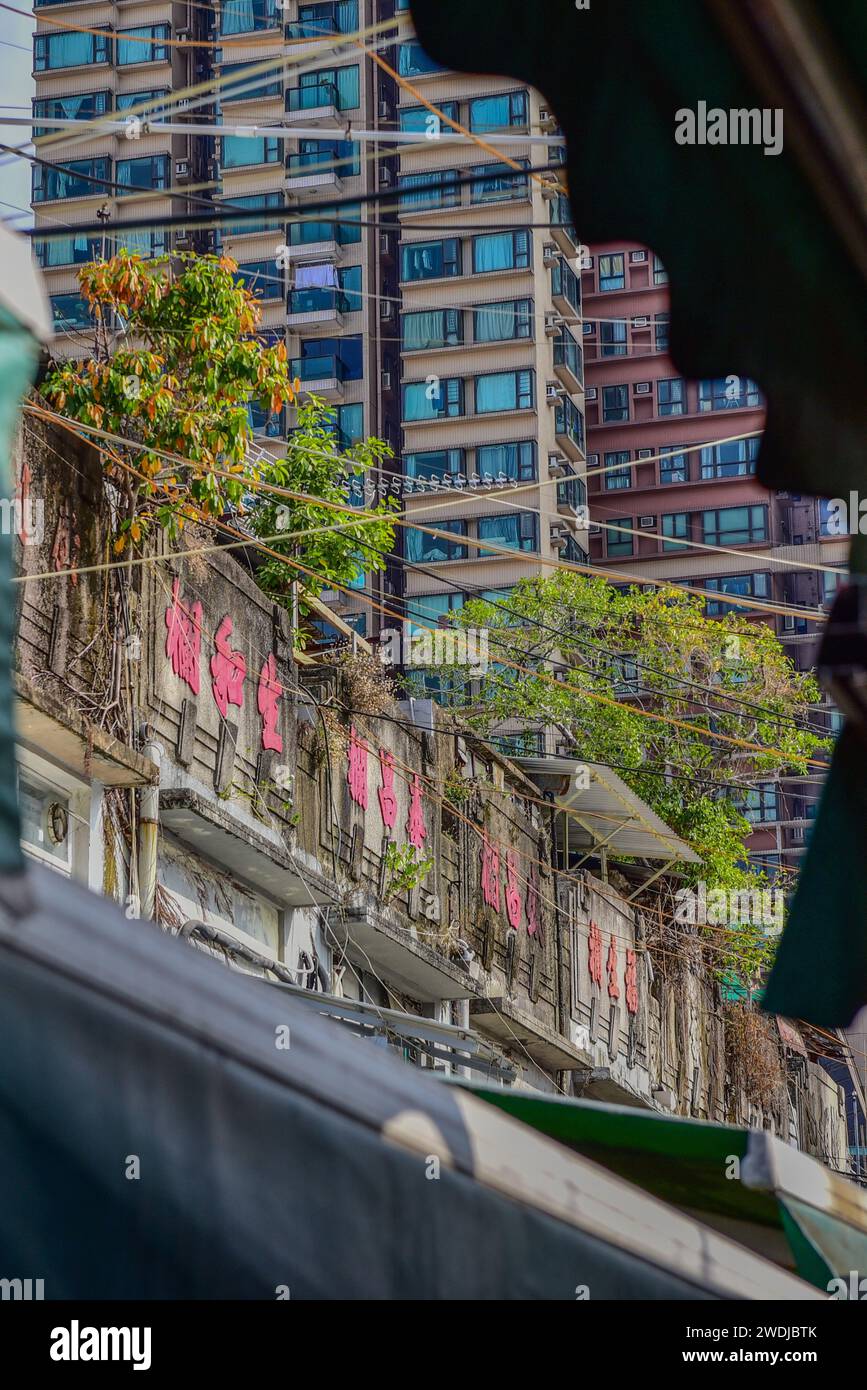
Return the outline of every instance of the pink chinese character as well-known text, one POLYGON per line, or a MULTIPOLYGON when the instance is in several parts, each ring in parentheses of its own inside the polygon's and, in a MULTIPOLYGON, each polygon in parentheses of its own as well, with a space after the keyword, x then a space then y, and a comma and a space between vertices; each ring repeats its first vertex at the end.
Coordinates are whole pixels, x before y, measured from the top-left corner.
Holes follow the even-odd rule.
POLYGON ((528 935, 534 936, 540 931, 540 892, 538 871, 534 866, 530 867, 526 898, 527 928, 528 935))
POLYGON ((588 951, 588 965, 591 982, 601 986, 602 978, 602 943, 600 930, 596 922, 591 922, 589 930, 588 951))
POLYGON ((368 746, 364 740, 357 737, 356 730, 352 725, 350 733, 347 779, 351 799, 363 808, 368 807, 367 768, 368 746))
POLYGON ((419 775, 414 773, 410 791, 410 808, 406 828, 410 843, 419 850, 423 849, 427 833, 425 824, 419 775))
POLYGON ((637 975, 637 958, 635 950, 626 950, 625 999, 628 1012, 632 1015, 637 1014, 639 1006, 639 999, 637 975))
POLYGON ((246 662, 243 654, 232 649, 228 639, 232 636, 233 626, 231 617, 227 614, 223 619, 215 635, 214 644, 216 651, 210 662, 213 695, 220 713, 225 719, 229 703, 240 708, 243 704, 243 685, 246 674, 246 662))
POLYGON ((482 850, 482 888, 484 901, 496 911, 500 911, 499 871, 500 859, 499 850, 483 833, 482 850))
POLYGON ((176 577, 173 581, 171 605, 165 610, 165 621, 167 629, 165 652, 170 661, 174 674, 186 683, 195 695, 200 689, 200 655, 202 631, 202 605, 198 601, 189 608, 179 600, 180 579, 176 577))
POLYGON ((612 934, 610 941, 607 958, 608 990, 609 997, 613 1000, 619 999, 620 995, 620 990, 617 973, 617 952, 614 937, 612 934))
POLYGON ((522 909, 521 898, 518 885, 517 857, 515 851, 509 850, 506 855, 506 889, 505 894, 507 915, 510 925, 514 930, 518 930, 521 922, 522 909))
POLYGON ((378 797, 383 823, 389 829, 393 829, 396 823, 397 809, 397 800, 394 788, 394 756, 385 749, 379 749, 379 757, 381 776, 381 785, 378 791, 378 797))
POLYGON ((278 717, 278 704, 283 692, 283 688, 277 677, 277 667, 275 655, 270 653, 263 664, 259 678, 257 697, 258 710, 262 720, 261 743, 263 749, 283 752, 283 740, 277 729, 278 717))

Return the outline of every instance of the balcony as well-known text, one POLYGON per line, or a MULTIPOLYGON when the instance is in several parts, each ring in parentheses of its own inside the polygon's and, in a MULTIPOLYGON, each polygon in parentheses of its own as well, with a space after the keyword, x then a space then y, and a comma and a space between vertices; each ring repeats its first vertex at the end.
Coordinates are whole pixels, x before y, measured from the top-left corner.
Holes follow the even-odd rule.
POLYGON ((310 288, 290 291, 287 304, 287 322, 289 326, 300 326, 317 323, 326 323, 339 327, 343 326, 343 315, 351 310, 348 298, 342 291, 335 289, 310 288))
POLYGON ((583 521, 586 516, 587 497, 586 486, 582 477, 573 476, 557 484, 557 508, 561 514, 574 518, 578 517, 583 521))
POLYGON ((551 236, 565 255, 572 257, 576 255, 579 244, 578 235, 572 220, 571 208, 567 197, 559 193, 550 203, 551 236))
MULTIPOLYGON (((339 39, 341 35, 354 32, 358 27, 358 3, 324 3, 305 6, 307 13, 305 19, 286 23, 285 38, 297 46, 306 43, 318 44, 320 51, 327 51, 329 38, 339 39)), ((336 43, 332 46, 336 49, 340 45, 336 43)))
POLYGON ((336 229, 332 226, 331 235, 317 240, 312 240, 293 244, 289 243, 286 248, 287 260, 292 263, 314 261, 325 261, 336 262, 341 259, 343 252, 342 246, 336 235, 336 229))
POLYGON ((292 115, 294 122, 303 121, 313 122, 325 119, 336 120, 340 113, 339 96, 337 86, 328 80, 317 84, 286 89, 286 112, 292 115))
POLYGON ((555 435, 558 445, 571 460, 582 460, 584 456, 584 425, 582 413, 567 396, 559 400, 555 408, 555 435))
POLYGON ((568 331, 562 329, 554 344, 554 373, 569 392, 576 392, 583 390, 583 354, 581 346, 568 331))
POLYGON ((341 191, 342 181, 338 172, 332 167, 339 158, 332 149, 324 147, 318 151, 291 155, 287 158, 286 165, 287 170, 286 191, 299 192, 310 190, 341 191))
POLYGON ((564 319, 571 324, 579 322, 581 314, 581 288, 579 279, 563 259, 558 259, 551 268, 552 301, 554 306, 564 319))
POLYGON ((338 357, 330 356, 316 356, 292 359, 289 372, 290 378, 299 378, 305 391, 328 396, 343 396, 343 365, 338 357))

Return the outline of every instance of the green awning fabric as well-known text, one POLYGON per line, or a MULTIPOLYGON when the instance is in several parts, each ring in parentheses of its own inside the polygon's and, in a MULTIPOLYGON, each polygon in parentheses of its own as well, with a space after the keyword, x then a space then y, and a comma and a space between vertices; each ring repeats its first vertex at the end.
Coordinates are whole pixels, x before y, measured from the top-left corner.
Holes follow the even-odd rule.
POLYGON ((474 1094, 519 1120, 743 1244, 825 1291, 832 1277, 847 1278, 851 1270, 867 1270, 867 1193, 766 1132, 660 1115, 638 1109, 541 1096, 535 1093, 469 1085, 474 1094))
MULTIPOLYGON (((867 7, 853 0, 820 6, 810 0, 652 0, 595 0, 584 10, 565 0, 412 0, 411 12, 423 49, 447 68, 503 75, 541 90, 568 139, 568 173, 574 222, 585 243, 632 239, 653 248, 668 269, 671 294, 671 352, 678 371, 690 379, 740 374, 756 379, 768 400, 768 420, 757 469, 765 485, 824 496, 866 491, 867 395, 863 346, 867 333, 864 92, 867 85, 867 7), (751 145, 677 145, 674 136, 677 112, 700 104, 724 110, 783 110, 784 145, 777 156, 751 145)), ((849 734, 838 748, 765 1007, 828 1027, 845 1026, 867 998, 867 809, 862 793, 867 752, 849 734)), ((852 569, 867 568, 867 540, 853 544, 852 569)), ((436 83, 424 87, 435 103, 436 83)))

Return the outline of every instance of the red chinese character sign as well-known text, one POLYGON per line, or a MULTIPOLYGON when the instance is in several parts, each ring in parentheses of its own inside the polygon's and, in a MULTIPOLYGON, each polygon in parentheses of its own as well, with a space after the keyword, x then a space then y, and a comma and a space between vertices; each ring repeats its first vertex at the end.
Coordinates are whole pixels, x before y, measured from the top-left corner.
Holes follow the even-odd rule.
POLYGON ((601 986, 602 980, 602 942, 600 929, 595 922, 590 922, 588 945, 588 966, 591 983, 601 986))
POLYGON ((354 725, 351 726, 348 759, 347 782, 351 799, 365 810, 368 805, 367 770, 368 747, 365 741, 359 738, 354 725))
POLYGON ((499 849, 483 834, 481 851, 482 861, 481 883, 484 902, 498 913, 500 910, 500 893, 499 878, 500 860, 499 849))
POLYGON ((377 792, 383 824, 390 830, 395 826, 397 814, 397 797, 394 789, 395 763, 393 755, 385 749, 379 749, 379 757, 381 780, 381 785, 377 792))
POLYGON ((279 714, 278 705, 284 689, 277 676, 277 667, 275 655, 271 652, 266 659, 260 671, 257 694, 257 707, 262 720, 261 745, 264 750, 283 751, 283 739, 277 728, 279 714))
POLYGON ((421 787, 419 775, 414 773, 410 789, 410 808, 406 826, 409 841, 417 850, 422 850, 427 834, 424 817, 422 802, 421 787))
POLYGON ((620 996, 620 989, 617 972, 617 954, 615 942, 613 935, 611 936, 607 958, 608 992, 610 998, 616 1001, 620 996))
POLYGON ((198 695, 200 688, 200 658, 202 631, 202 604, 197 601, 191 607, 180 602, 180 580, 176 577, 173 582, 171 603, 164 613, 167 630, 165 652, 175 675, 185 682, 194 694, 198 695))
POLYGON ((625 1000, 627 1009, 630 1015, 636 1015, 639 1008, 639 998, 637 974, 637 956, 635 950, 626 950, 625 991, 625 1000))
POLYGON ((517 854, 512 850, 508 850, 506 856, 506 889, 505 893, 507 918, 511 927, 517 931, 520 926, 522 913, 521 897, 518 884, 517 854))
POLYGON ((233 631, 233 622, 228 613, 221 622, 214 639, 215 653, 210 662, 213 695, 220 714, 225 718, 230 704, 239 708, 243 706, 243 687, 246 674, 246 661, 243 653, 232 649, 229 640, 233 631))

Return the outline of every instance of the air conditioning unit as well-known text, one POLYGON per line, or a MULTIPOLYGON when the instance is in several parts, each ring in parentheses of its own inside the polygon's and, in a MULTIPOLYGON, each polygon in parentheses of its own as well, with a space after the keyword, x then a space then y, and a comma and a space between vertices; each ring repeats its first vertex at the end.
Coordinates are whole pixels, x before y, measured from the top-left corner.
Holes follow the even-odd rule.
POLYGON ((557 262, 559 253, 556 244, 552 243, 545 243, 543 246, 543 262, 544 266, 550 268, 557 262))
POLYGON ((546 401, 551 402, 559 400, 561 395, 561 389, 556 382, 548 382, 546 385, 546 401))
POLYGON ((639 449, 637 453, 637 457, 640 461, 640 459, 645 459, 653 457, 653 451, 650 449, 644 448, 646 449, 639 449))
POLYGON ((540 107, 539 112, 539 124, 541 129, 547 133, 552 133, 556 131, 557 127, 557 122, 548 109, 544 107, 540 107))
POLYGON ((381 167, 379 175, 379 180, 380 186, 390 186, 393 182, 393 175, 391 170, 387 167, 381 167))
POLYGON ((548 201, 552 201, 557 197, 559 190, 556 186, 548 182, 544 182, 541 187, 542 198, 548 201))
POLYGON ((546 312, 544 316, 544 331, 547 336, 554 336, 558 329, 558 316, 553 312, 546 312))
POLYGON ((638 316, 632 318, 632 327, 648 327, 650 324, 650 318, 647 316, 638 316))
POLYGON ((597 400, 597 387, 587 387, 585 393, 585 401, 589 402, 597 400))
POLYGON ((189 28, 177 29, 175 36, 178 41, 188 41, 192 37, 189 28))
POLYGON ((388 300, 384 300, 380 302, 380 318, 384 320, 390 319, 393 315, 394 310, 394 306, 392 302, 388 300))
POLYGON ((639 528, 644 529, 653 529, 655 526, 656 520, 654 516, 650 515, 641 515, 638 520, 639 528))
POLYGON ((391 244, 389 235, 386 233, 380 233, 380 254, 387 256, 391 254, 391 244))
POLYGON ((178 100, 177 105, 178 108, 181 109, 189 106, 190 102, 190 98, 183 98, 178 100))
POLYGON ((592 453, 587 456, 587 467, 592 468, 599 467, 600 457, 598 453, 592 453))
POLYGON ((378 108, 379 114, 379 118, 383 120, 388 120, 392 119, 392 108, 391 103, 385 100, 380 100, 378 108))
POLYGON ((791 834, 793 843, 804 843, 805 839, 805 827, 801 826, 793 826, 791 832, 791 834))
POLYGON ((189 181, 190 173, 189 161, 185 159, 175 160, 175 180, 179 182, 189 181))
POLYGON ((381 373, 381 389, 384 391, 390 391, 392 388, 392 372, 383 370, 381 373))
POLYGON ((549 454, 548 459, 548 463, 549 475, 553 477, 560 477, 565 475, 567 471, 565 459, 561 455, 555 454, 549 454))
POLYGON ((651 394, 651 382, 637 382, 634 387, 634 392, 636 395, 643 394, 651 394))
POLYGON ((647 259, 647 253, 643 250, 638 251, 632 251, 630 254, 630 263, 644 263, 647 259))
POLYGON ((176 235, 175 240, 175 248, 178 250, 185 251, 190 249, 192 244, 190 236, 186 233, 181 232, 176 235))

